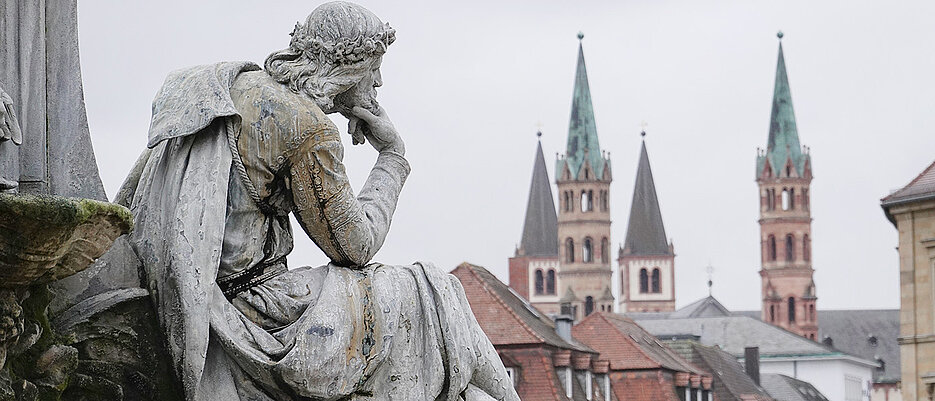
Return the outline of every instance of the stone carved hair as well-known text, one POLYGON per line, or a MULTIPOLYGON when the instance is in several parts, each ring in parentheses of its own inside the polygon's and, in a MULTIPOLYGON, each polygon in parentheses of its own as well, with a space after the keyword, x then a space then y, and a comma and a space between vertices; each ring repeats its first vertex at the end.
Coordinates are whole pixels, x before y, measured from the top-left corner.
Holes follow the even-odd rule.
POLYGON ((308 94, 323 109, 332 109, 334 97, 357 84, 365 74, 372 70, 374 61, 385 53, 387 48, 395 39, 395 30, 367 9, 352 3, 336 1, 323 4, 315 9, 306 19, 305 24, 297 23, 288 48, 274 52, 268 56, 265 62, 265 70, 276 81, 289 86, 292 91, 308 94))

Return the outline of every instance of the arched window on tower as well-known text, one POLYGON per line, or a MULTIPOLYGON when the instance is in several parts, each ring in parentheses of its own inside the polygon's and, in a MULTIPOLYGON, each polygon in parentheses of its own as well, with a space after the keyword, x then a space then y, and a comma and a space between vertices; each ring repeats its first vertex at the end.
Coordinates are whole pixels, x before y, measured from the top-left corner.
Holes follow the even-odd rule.
POLYGON ((544 279, 543 272, 540 268, 535 271, 535 295, 539 295, 543 294, 544 283, 544 279))
POLYGON ((566 262, 571 263, 575 262, 574 247, 574 242, 572 238, 567 238, 565 242, 565 258, 566 262))
POLYGON ((790 194, 788 189, 784 187, 781 196, 781 202, 782 210, 790 210, 790 194))
POLYGON ((796 315, 795 300, 793 297, 789 297, 788 300, 788 319, 790 323, 794 323, 796 319, 796 315))
POLYGON ((609 196, 608 191, 602 191, 601 201, 602 205, 602 210, 604 211, 608 211, 609 209, 609 200, 608 202, 609 196))
POLYGON ((649 289, 649 276, 648 272, 646 268, 641 268, 639 275, 639 285, 640 293, 648 293, 649 289))
POLYGON ((562 210, 564 211, 568 211, 569 209, 568 205, 569 203, 569 198, 568 193, 566 190, 563 194, 562 210))
POLYGON ((584 189, 581 193, 581 211, 586 212, 591 211, 593 208, 592 196, 593 192, 591 191, 584 191, 584 189))
POLYGON ((767 241, 767 261, 775 261, 777 257, 777 253, 776 240, 773 235, 769 235, 767 241))
POLYGON ((609 258, 609 242, 608 240, 605 236, 601 241, 601 262, 604 263, 609 263, 610 259, 609 258))
POLYGON ((775 210, 776 208, 776 193, 774 188, 770 188, 769 190, 768 188, 768 209, 771 210, 775 210))
POLYGON ((814 321, 816 320, 815 313, 815 308, 814 304, 810 304, 809 307, 809 321, 815 322, 814 321))
POLYGON ((769 321, 772 322, 770 323, 775 322, 775 305, 770 305, 769 310, 769 321))
POLYGON ((791 262, 795 260, 794 236, 790 233, 791 234, 787 234, 785 242, 785 259, 787 262, 791 262))
POLYGON ((795 195, 794 188, 790 188, 789 193, 789 209, 794 211, 795 207, 795 195))
POLYGON ((655 267, 652 271, 651 280, 651 293, 661 293, 660 278, 661 280, 660 273, 660 269, 655 267))
POLYGON ((585 299, 585 316, 587 316, 594 312, 594 304, 593 297, 588 295, 585 299))
POLYGON ((555 294, 555 290, 556 286, 555 279, 556 278, 554 269, 549 269, 546 275, 546 280, 545 290, 546 294, 553 295, 555 294))
POLYGON ((593 242, 590 237, 586 237, 584 240, 582 261, 585 263, 589 263, 593 262, 593 242))
POLYGON ((809 190, 807 188, 802 190, 802 201, 804 210, 809 210, 810 208, 809 190))
POLYGON ((810 261, 810 239, 808 235, 809 234, 805 234, 803 238, 803 247, 802 245, 803 259, 805 261, 810 261))

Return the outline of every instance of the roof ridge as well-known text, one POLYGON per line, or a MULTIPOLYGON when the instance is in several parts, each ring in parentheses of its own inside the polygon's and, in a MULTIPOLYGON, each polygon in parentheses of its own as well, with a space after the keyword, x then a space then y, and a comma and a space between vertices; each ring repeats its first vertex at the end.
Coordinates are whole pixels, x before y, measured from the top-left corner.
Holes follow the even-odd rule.
POLYGON ((486 270, 483 267, 471 264, 467 262, 464 262, 458 267, 466 265, 470 273, 476 277, 482 284, 482 286, 486 292, 494 298, 498 304, 509 312, 509 313, 519 324, 522 327, 535 338, 541 342, 546 344, 546 340, 525 323, 522 318, 519 317, 514 310, 510 307, 496 294, 488 287, 489 283, 485 280, 475 271, 475 267, 486 270))
POLYGON ((920 173, 908 183, 880 200, 884 202, 889 199, 893 197, 907 188, 908 188, 916 183, 930 172, 935 166, 935 161, 930 164, 920 173))

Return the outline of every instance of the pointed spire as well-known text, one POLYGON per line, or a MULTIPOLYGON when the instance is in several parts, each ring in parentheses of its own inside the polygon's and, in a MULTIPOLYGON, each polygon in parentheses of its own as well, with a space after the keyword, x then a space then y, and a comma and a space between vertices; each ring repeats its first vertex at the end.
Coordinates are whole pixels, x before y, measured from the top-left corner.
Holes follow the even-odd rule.
POLYGON ((666 255, 671 253, 667 241, 657 197, 645 142, 645 139, 642 144, 628 225, 625 247, 626 251, 634 255, 666 255))
POLYGON ((563 162, 567 163, 572 179, 578 179, 580 170, 586 160, 590 162, 591 167, 598 179, 603 178, 603 172, 604 160, 598 139, 582 44, 583 33, 578 32, 579 47, 574 88, 566 151, 566 156, 563 162))
POLYGON ((776 35, 780 40, 770 121, 767 149, 765 157, 759 164, 757 174, 761 173, 763 167, 762 162, 768 160, 773 170, 778 173, 783 172, 787 163, 790 159, 799 176, 803 175, 805 162, 799 140, 786 68, 781 40, 784 35, 780 30, 776 35))
MULTIPOLYGON (((529 194, 521 243, 521 248, 524 255, 537 256, 551 256, 558 255, 558 243, 557 216, 554 201, 552 197, 551 186, 546 167, 540 139, 537 145, 532 178, 529 194)), ((537 136, 541 138, 541 132, 537 132, 537 136)))

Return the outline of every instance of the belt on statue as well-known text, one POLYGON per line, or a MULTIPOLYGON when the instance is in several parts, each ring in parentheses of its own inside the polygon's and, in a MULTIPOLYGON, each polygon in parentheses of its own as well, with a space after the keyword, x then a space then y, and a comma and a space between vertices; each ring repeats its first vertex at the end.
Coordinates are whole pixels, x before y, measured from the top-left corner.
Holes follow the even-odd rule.
POLYGON ((282 273, 288 271, 284 257, 272 261, 256 265, 243 271, 228 275, 217 279, 216 282, 228 300, 232 299, 242 292, 250 288, 260 284, 282 273))

